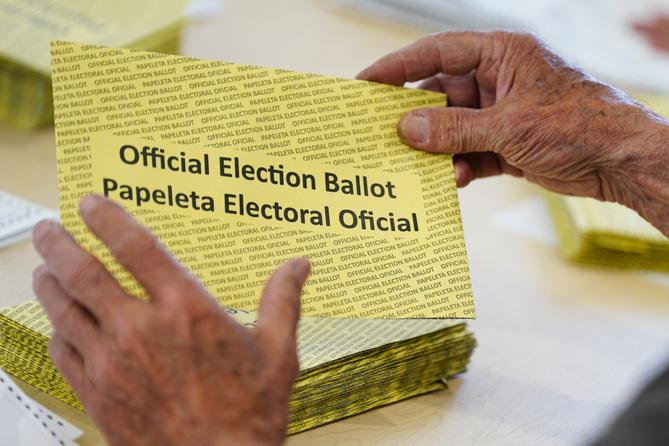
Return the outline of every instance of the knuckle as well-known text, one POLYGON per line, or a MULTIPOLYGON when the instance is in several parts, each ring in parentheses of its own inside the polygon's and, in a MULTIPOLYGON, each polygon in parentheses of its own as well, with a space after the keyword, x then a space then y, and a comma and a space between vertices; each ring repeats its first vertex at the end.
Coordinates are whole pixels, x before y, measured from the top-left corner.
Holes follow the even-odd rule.
POLYGON ((109 202, 105 201, 97 200, 97 205, 89 208, 84 213, 80 207, 80 212, 82 216, 86 222, 90 227, 97 228, 102 227, 105 222, 108 218, 108 206, 109 202))
POLYGON ((506 33, 510 38, 519 43, 525 46, 532 47, 542 46, 542 41, 537 35, 532 32, 526 31, 517 31, 515 32, 508 32, 506 33))
POLYGON ((518 56, 528 57, 528 55, 534 54, 543 49, 545 45, 541 39, 532 32, 520 31, 494 31, 489 34, 491 45, 489 45, 491 51, 489 56, 499 59, 509 54, 518 54, 518 56))
POLYGON ((42 265, 34 270, 33 275, 33 279, 32 284, 33 290, 37 296, 37 297, 41 298, 44 292, 45 288, 48 278, 48 273, 46 269, 42 265))
POLYGON ((451 38, 456 35, 457 31, 440 31, 431 34, 426 37, 426 39, 434 40, 439 41, 447 40, 451 38))
POLYGON ((218 305, 211 305, 216 303, 206 290, 197 282, 192 280, 189 276, 185 275, 180 277, 174 277, 168 286, 165 286, 159 291, 161 299, 165 304, 165 308, 171 310, 170 317, 187 322, 195 319, 199 319, 211 314, 213 309, 218 312, 219 308, 218 305))
POLYGON ((198 296, 199 290, 192 288, 190 281, 180 277, 175 277, 173 282, 171 282, 169 286, 164 287, 164 290, 161 290, 161 294, 164 300, 172 305, 177 307, 183 311, 187 315, 200 308, 201 299, 195 298, 190 298, 187 296, 198 296))
POLYGON ((117 376, 118 372, 115 362, 110 356, 109 354, 102 354, 97 356, 94 366, 94 373, 91 375, 94 377, 95 385, 105 388, 111 388, 113 385, 117 376))
POLYGON ((455 31, 451 30, 449 31, 441 31, 434 33, 430 34, 427 38, 439 41, 443 41, 448 40, 462 36, 465 37, 480 37, 486 34, 485 32, 477 31, 455 31))
POLYGON ((116 331, 115 342, 118 352, 123 356, 132 355, 138 343, 141 343, 143 338, 141 330, 137 326, 137 325, 127 320, 123 321, 125 322, 119 324, 116 331))
POLYGON ((58 254, 58 247, 57 247, 60 237, 58 237, 59 234, 56 230, 57 225, 51 222, 41 223, 42 227, 40 231, 36 231, 33 236, 33 242, 36 248, 42 255, 43 259, 50 259, 58 254))
POLYGON ((78 325, 76 320, 77 312, 76 304, 72 300, 68 300, 64 305, 64 307, 57 313, 59 314, 54 315, 53 324, 56 328, 61 329, 65 331, 72 331, 72 325, 78 325))
MULTIPOLYGON (((183 312, 183 316, 179 318, 175 321, 174 325, 177 330, 176 334, 186 340, 200 339, 208 337, 212 334, 221 330, 229 331, 229 327, 225 323, 225 318, 221 318, 223 314, 218 304, 212 305, 208 302, 206 305, 196 304, 188 307, 188 310, 183 312)), ((170 322, 173 317, 170 316, 170 322)))
POLYGON ((32 234, 33 243, 36 247, 41 248, 45 242, 50 239, 53 232, 53 223, 47 220, 43 220, 38 223, 34 228, 32 234))
POLYGON ((136 229, 128 232, 114 250, 114 256, 122 263, 129 263, 135 261, 138 255, 147 256, 153 256, 159 248, 159 244, 156 238, 152 236, 149 232, 140 229, 136 229))
POLYGON ((104 272, 102 267, 94 257, 88 255, 80 262, 67 264, 62 276, 63 284, 68 288, 78 293, 85 292, 92 288, 99 286, 103 279, 104 272))
POLYGON ((414 63, 415 61, 411 59, 409 54, 406 52, 397 52, 397 58, 402 70, 407 78, 411 76, 411 70, 414 69, 414 63))
POLYGON ((429 139, 434 141, 436 145, 451 152, 456 153, 464 151, 468 148, 470 139, 470 126, 466 125, 465 111, 458 109, 449 110, 448 115, 441 119, 437 119, 429 123, 428 126, 431 130, 432 134, 429 139))
POLYGON ((124 212, 122 207, 118 204, 110 200, 98 197, 96 200, 97 205, 82 211, 80 207, 80 213, 88 225, 93 228, 102 229, 106 227, 108 222, 114 219, 114 214, 120 212, 124 212))

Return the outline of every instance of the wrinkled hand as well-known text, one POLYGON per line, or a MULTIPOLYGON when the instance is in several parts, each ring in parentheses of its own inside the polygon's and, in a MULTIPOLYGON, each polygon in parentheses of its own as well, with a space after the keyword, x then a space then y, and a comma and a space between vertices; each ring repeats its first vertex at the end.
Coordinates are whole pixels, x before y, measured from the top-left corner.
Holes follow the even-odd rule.
POLYGON ((621 203, 635 209, 668 235, 669 227, 666 217, 669 204, 669 127, 667 122, 633 101, 623 93, 598 81, 562 60, 531 35, 505 32, 455 32, 431 35, 382 58, 359 74, 357 78, 396 85, 422 80, 421 88, 447 92, 452 106, 417 110, 403 116, 398 127, 401 138, 409 145, 422 150, 453 153, 458 186, 464 186, 474 179, 503 173, 520 176, 554 191, 621 203))
POLYGON ((275 271, 265 288, 259 310, 257 328, 251 329, 239 325, 223 311, 194 277, 183 269, 149 233, 118 206, 101 197, 89 196, 82 200, 80 214, 90 229, 145 288, 150 296, 149 302, 142 302, 126 294, 103 266, 55 222, 41 222, 34 231, 34 244, 45 263, 34 272, 34 289, 54 326, 54 334, 48 346, 51 356, 111 445, 162 445, 280 444, 283 440, 288 420, 288 398, 298 371, 295 332, 299 314, 299 297, 310 267, 306 259, 293 259, 275 271))

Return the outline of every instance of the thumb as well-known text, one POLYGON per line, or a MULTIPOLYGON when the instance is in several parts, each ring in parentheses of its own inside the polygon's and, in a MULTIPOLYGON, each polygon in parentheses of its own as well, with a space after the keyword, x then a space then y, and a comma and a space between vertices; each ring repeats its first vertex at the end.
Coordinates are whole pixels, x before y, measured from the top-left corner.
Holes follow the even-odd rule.
POLYGON ((295 335, 300 312, 300 298, 303 286, 310 272, 310 262, 305 258, 296 258, 286 262, 274 272, 265 286, 259 306, 257 328, 268 341, 275 344, 279 349, 295 344, 295 335))
POLYGON ((431 152, 450 153, 463 153, 489 151, 494 151, 494 143, 491 112, 487 109, 482 110, 476 109, 452 107, 436 107, 416 110, 403 115, 398 125, 398 133, 403 142, 415 148, 431 152))

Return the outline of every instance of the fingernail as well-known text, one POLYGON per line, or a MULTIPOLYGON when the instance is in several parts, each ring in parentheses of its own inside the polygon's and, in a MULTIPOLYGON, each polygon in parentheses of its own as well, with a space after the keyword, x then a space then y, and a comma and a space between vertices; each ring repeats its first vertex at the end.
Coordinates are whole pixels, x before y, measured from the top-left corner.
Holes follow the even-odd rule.
POLYGON ((89 194, 84 197, 80 202, 79 211, 81 215, 86 215, 93 211, 98 204, 98 200, 95 195, 89 194))
POLYGON ((304 257, 293 259, 292 264, 292 271, 295 276, 300 282, 304 282, 307 278, 310 273, 311 267, 310 262, 304 257))
POLYGON ((426 117, 413 113, 409 113, 402 117, 399 124, 399 132, 402 139, 409 143, 425 143, 428 139, 428 123, 426 117))
POLYGON ((49 220, 42 220, 37 223, 33 229, 33 233, 32 234, 34 242, 39 242, 49 230, 51 226, 52 222, 49 220))
POLYGON ((371 73, 371 72, 370 68, 365 68, 354 77, 358 80, 368 80, 369 76, 371 73))
POLYGON ((463 160, 455 159, 453 160, 454 166, 454 172, 457 186, 462 187, 466 186, 467 178, 466 167, 463 160))

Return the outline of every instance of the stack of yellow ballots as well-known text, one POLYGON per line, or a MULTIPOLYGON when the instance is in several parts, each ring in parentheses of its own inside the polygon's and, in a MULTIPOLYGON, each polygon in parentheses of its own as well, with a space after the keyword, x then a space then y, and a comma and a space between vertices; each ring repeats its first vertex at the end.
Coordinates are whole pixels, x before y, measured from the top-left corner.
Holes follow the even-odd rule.
POLYGON ((561 253, 567 258, 575 262, 623 268, 645 269, 660 271, 669 271, 669 240, 633 211, 617 204, 601 202, 591 199, 568 197, 551 194, 547 198, 559 236, 561 253))
POLYGON ((19 128, 30 129, 53 122, 53 106, 50 74, 49 43, 52 38, 62 38, 70 40, 154 50, 169 53, 177 52, 184 10, 189 0, 30 0, 1 0, 0 5, 0 28, 2 32, 0 39, 0 121, 19 128))
MULTIPOLYGON (((622 268, 644 269, 659 271, 669 271, 669 239, 631 210, 617 204, 600 202, 592 199, 562 196, 555 194, 547 194, 547 199, 560 240, 560 248, 563 255, 570 260, 581 263, 622 268)), ((662 115, 669 116, 669 98, 636 95, 640 101, 662 115)))
MULTIPOLYGON (((374 408, 413 396, 445 388, 448 377, 464 372, 475 345, 475 340, 463 321, 453 320, 375 320, 303 318, 300 324, 298 340, 301 372, 296 383, 290 403, 291 417, 289 432, 295 433, 374 408)), ((0 311, 0 329, 4 340, 0 344, 0 368, 29 384, 78 409, 82 409, 81 404, 54 366, 47 352, 47 343, 51 330, 50 325, 38 303, 32 301, 0 311)), ((249 325, 254 324, 254 314, 236 310, 230 313, 241 323, 249 325)))

